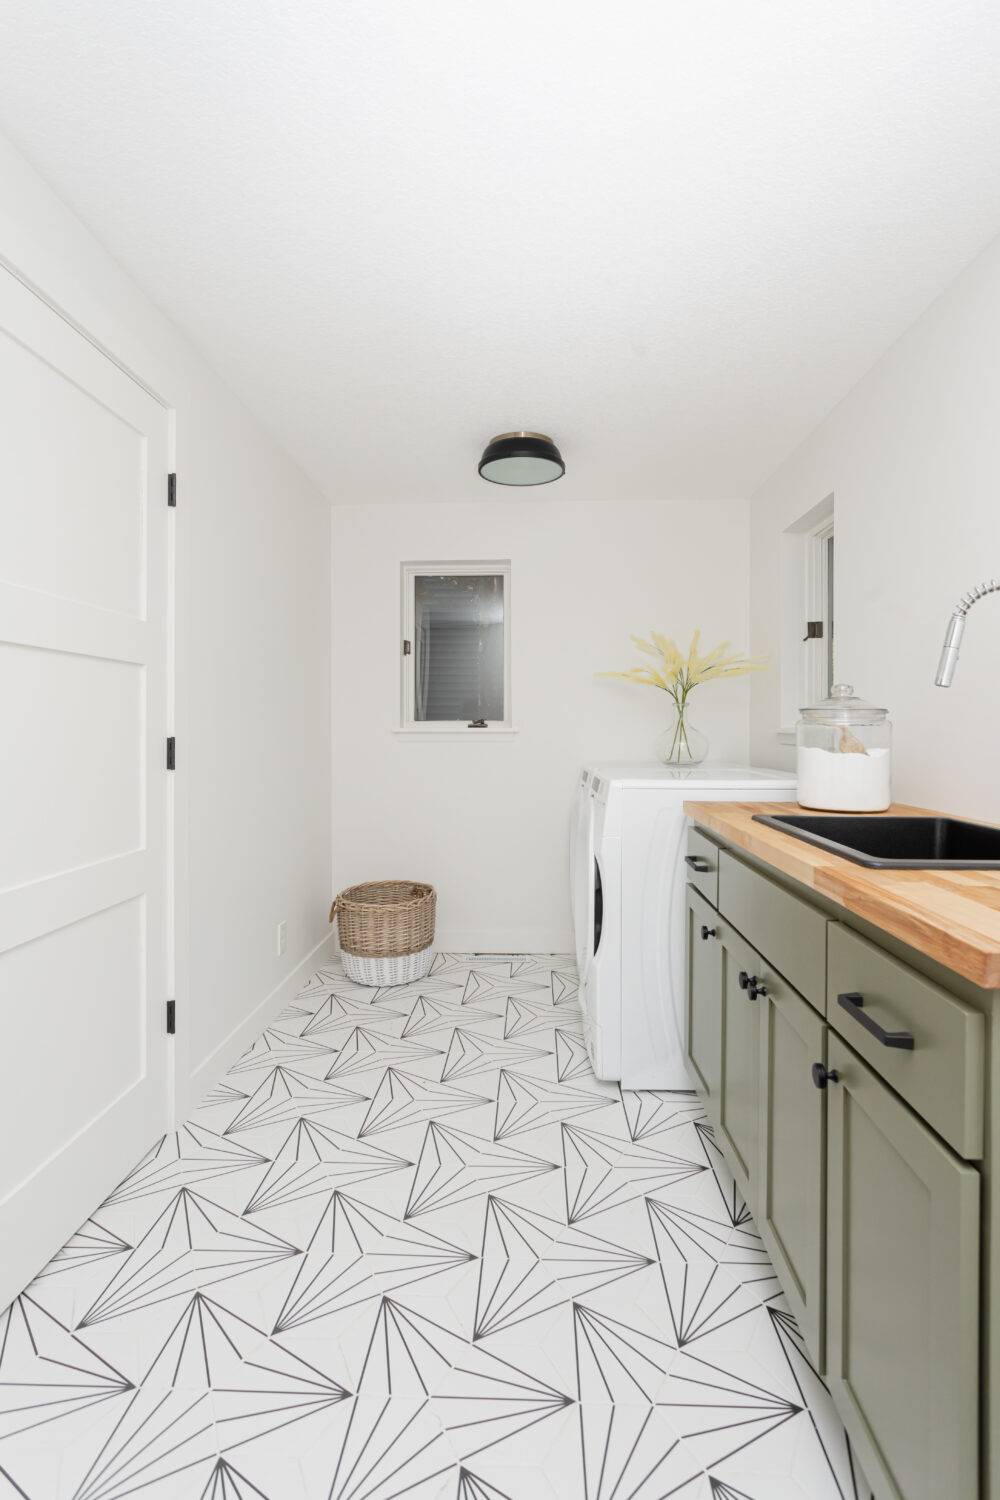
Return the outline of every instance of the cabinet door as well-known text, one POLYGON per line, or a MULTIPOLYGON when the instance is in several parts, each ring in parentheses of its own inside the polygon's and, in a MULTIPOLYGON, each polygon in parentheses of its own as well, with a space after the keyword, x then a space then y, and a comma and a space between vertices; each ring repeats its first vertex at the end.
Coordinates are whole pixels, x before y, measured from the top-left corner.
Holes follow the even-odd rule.
POLYGON ((762 979, 764 960, 725 923, 721 923, 719 942, 721 965, 720 991, 721 1005, 721 1069, 717 1129, 737 1183, 751 1211, 755 1212, 756 1182, 758 1171, 759 1027, 761 1001, 756 996, 753 980, 762 979))
POLYGON ((826 1026, 812 1008, 785 981, 768 968, 763 977, 765 992, 760 999, 760 1146, 757 1224, 807 1345, 819 1369, 823 1367, 823 1293, 825 1210, 825 1092, 814 1084, 811 1067, 826 1060, 826 1026))
POLYGON ((717 1123, 721 1073, 722 1028, 720 924, 717 911, 690 885, 687 891, 686 927, 687 980, 685 1037, 686 1054, 692 1074, 712 1122, 717 1123))
POLYGON ((978 1494, 977 1453, 979 1274, 979 1174, 953 1154, 832 1031, 828 1036, 829 1067, 839 1075, 828 1087, 827 1374, 843 1420, 879 1500, 974 1500, 978 1494))

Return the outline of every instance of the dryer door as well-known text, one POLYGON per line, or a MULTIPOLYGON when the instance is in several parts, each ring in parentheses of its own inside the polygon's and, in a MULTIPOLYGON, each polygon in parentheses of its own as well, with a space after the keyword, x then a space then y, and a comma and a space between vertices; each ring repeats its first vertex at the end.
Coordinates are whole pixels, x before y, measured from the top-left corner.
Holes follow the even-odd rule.
POLYGON ((593 916, 592 895, 592 876, 594 861, 594 799, 589 783, 589 778, 585 772, 579 790, 572 841, 573 859, 572 882, 572 903, 576 959, 579 978, 583 979, 588 961, 592 953, 593 916))

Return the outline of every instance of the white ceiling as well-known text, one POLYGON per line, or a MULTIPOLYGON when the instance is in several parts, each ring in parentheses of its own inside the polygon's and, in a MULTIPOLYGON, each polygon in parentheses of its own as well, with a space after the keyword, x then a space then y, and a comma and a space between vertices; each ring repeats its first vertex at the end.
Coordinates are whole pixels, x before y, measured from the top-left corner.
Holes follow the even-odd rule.
POLYGON ((524 426, 552 433, 568 464, 558 498, 649 498, 748 493, 1000 228, 1000 9, 995 0, 494 0, 4 0, 0 74, 0 125, 160 305, 175 319, 335 502, 498 498, 474 473, 480 446, 496 432, 524 426))

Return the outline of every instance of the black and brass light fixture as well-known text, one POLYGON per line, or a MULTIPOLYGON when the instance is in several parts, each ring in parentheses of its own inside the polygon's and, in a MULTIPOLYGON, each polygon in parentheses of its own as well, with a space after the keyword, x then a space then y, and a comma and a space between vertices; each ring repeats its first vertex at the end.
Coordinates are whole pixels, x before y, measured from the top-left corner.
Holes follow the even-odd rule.
POLYGON ((565 465, 558 448, 549 436, 536 432, 518 431, 495 436, 486 446, 478 467, 479 475, 490 482, 513 486, 531 486, 549 483, 562 477, 565 471, 565 465))

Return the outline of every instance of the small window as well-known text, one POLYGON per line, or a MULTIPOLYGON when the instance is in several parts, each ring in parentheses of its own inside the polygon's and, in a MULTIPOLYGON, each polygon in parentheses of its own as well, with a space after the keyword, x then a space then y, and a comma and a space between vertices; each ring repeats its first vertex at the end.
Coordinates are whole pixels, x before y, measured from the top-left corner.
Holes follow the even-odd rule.
POLYGON ((509 601, 510 563, 504 563, 474 563, 408 564, 403 565, 402 728, 417 730, 469 730, 480 733, 510 727, 509 636, 509 601))

